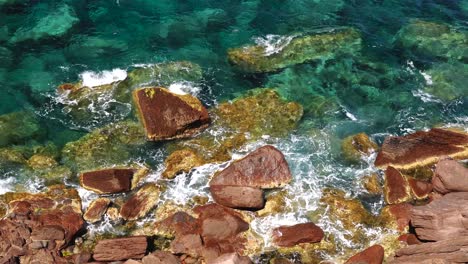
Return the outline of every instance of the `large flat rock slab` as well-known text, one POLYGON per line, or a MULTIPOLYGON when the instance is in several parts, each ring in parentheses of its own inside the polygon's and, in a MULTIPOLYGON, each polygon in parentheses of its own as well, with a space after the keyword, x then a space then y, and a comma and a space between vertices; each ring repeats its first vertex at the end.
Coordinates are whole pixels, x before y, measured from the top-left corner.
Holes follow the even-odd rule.
POLYGON ((131 237, 111 239, 101 240, 96 244, 94 251, 93 258, 97 261, 117 261, 131 259, 140 259, 144 257, 148 247, 147 240, 146 236, 137 236, 135 237, 131 237))

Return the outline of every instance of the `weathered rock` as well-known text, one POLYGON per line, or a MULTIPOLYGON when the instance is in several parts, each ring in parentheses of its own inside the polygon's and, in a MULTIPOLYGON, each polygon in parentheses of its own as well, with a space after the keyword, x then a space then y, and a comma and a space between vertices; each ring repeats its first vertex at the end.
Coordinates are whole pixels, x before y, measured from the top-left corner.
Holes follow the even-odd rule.
POLYGON ((435 174, 432 180, 433 185, 435 190, 440 193, 445 194, 451 192, 468 192, 468 169, 456 161, 454 160, 447 159, 438 162, 436 167, 435 174))
POLYGON ((456 193, 449 193, 439 199, 435 200, 428 204, 423 206, 417 206, 412 208, 411 222, 419 239, 433 241, 439 241, 468 235, 468 192, 460 192, 456 193))
POLYGON ((401 249, 397 251, 394 259, 388 263, 393 264, 408 264, 419 263, 424 264, 441 263, 468 263, 468 254, 465 249, 468 245, 468 237, 462 237, 452 238, 436 242, 413 245, 401 249))
POLYGON ((160 191, 161 193, 160 187, 154 184, 146 184, 134 194, 123 204, 121 208, 120 213, 123 219, 128 220, 135 220, 144 216, 149 213, 150 210, 155 207, 159 199, 160 191))
POLYGON ((412 233, 408 234, 404 234, 398 237, 398 240, 407 244, 408 245, 415 245, 424 243, 420 241, 415 234, 411 234, 412 233))
POLYGON ((86 221, 90 223, 94 223, 100 221, 105 213, 106 213, 107 209, 111 202, 111 200, 107 198, 99 198, 90 203, 83 217, 86 221))
POLYGON ((80 182, 81 186, 89 190, 91 190, 99 194, 110 194, 130 191, 136 185, 132 185, 133 179, 138 170, 130 168, 112 168, 110 169, 106 169, 94 171, 85 172, 80 175, 80 182))
POLYGON ((276 52, 271 52, 267 50, 266 46, 260 45, 243 47, 229 50, 228 55, 229 62, 241 70, 248 72, 269 72, 313 60, 326 60, 342 54, 353 54, 359 52, 361 45, 361 40, 360 35, 356 30, 349 28, 342 28, 314 34, 302 36, 287 36, 282 38, 280 46, 276 52))
POLYGON ((384 249, 382 246, 378 245, 374 245, 359 253, 355 255, 346 261, 345 264, 381 264, 383 263, 384 255, 384 249))
POLYGON ((256 212, 256 215, 260 217, 267 216, 265 215, 275 214, 280 212, 284 212, 287 207, 286 202, 286 198, 288 197, 288 193, 284 190, 279 191, 275 192, 269 194, 266 198, 266 202, 264 208, 256 212))
POLYGON ((432 191, 433 189, 432 183, 430 182, 425 181, 421 180, 417 180, 413 178, 409 177, 407 177, 408 184, 410 188, 412 196, 415 200, 419 200, 427 198, 432 191))
POLYGON ((189 149, 184 149, 173 152, 168 157, 165 161, 166 170, 162 174, 163 178, 168 178, 170 179, 175 178, 176 175, 182 173, 187 173, 194 168, 200 166, 204 164, 202 159, 193 151, 189 149))
POLYGON ((410 169, 416 167, 431 165, 437 162, 444 157, 449 156, 455 159, 461 159, 468 158, 468 134, 460 131, 455 132, 451 130, 434 128, 427 132, 421 131, 408 135, 400 137, 387 137, 384 142, 374 164, 381 168, 386 168, 388 165, 398 169, 410 169))
POLYGON ((361 181, 363 186, 369 194, 373 195, 377 195, 382 194, 383 190, 383 189, 378 176, 376 173, 373 173, 373 174, 366 176, 363 177, 361 181))
POLYGON ((187 254, 193 257, 199 257, 203 248, 203 243, 201 238, 199 234, 185 234, 187 235, 177 236, 171 243, 171 252, 175 253, 176 254, 187 254))
POLYGON ((210 122, 210 118, 207 111, 198 99, 190 95, 181 95, 173 93, 166 89, 162 88, 144 88, 133 91, 135 102, 138 108, 141 120, 146 130, 147 139, 154 141, 190 137, 208 127, 210 122))
POLYGON ((281 152, 273 146, 264 146, 252 152, 240 160, 234 162, 224 170, 216 174, 210 182, 210 186, 215 186, 219 185, 224 186, 241 186, 259 188, 271 188, 282 187, 291 181, 292 177, 286 160, 281 152))
POLYGON ((131 259, 140 259, 144 257, 148 246, 147 242, 147 238, 143 236, 138 236, 134 237, 131 237, 102 240, 98 241, 94 249, 93 258, 98 261, 115 261, 131 259))
POLYGON ((241 256, 239 254, 235 253, 230 253, 228 254, 224 254, 220 256, 211 262, 211 264, 251 264, 252 262, 249 257, 241 256))
POLYGON ((176 213, 167 218, 160 222, 156 223, 156 229, 158 233, 167 234, 178 236, 189 234, 194 234, 199 233, 199 228, 197 219, 184 212, 176 212, 176 213))
POLYGON ((324 237, 324 233, 322 229, 314 224, 315 223, 307 223, 299 224, 292 226, 281 226, 273 230, 273 240, 276 245, 282 247, 291 247, 299 244, 306 243, 317 243, 321 241, 324 237))
POLYGON ((454 100, 468 96, 468 89, 465 88, 465 85, 468 80, 468 64, 464 63, 451 62, 449 63, 445 63, 437 64, 432 68, 424 72, 428 76, 430 76, 431 82, 426 82, 426 86, 424 88, 424 92, 428 93, 438 99, 442 100, 446 102, 454 100))
POLYGON ((344 157, 347 161, 355 163, 360 161, 363 156, 368 156, 374 152, 377 151, 378 147, 376 143, 371 140, 367 134, 363 133, 358 134, 349 136, 343 139, 341 146, 343 153, 344 157))
POLYGON ((408 228, 410 222, 412 205, 407 203, 399 203, 401 204, 388 205, 383 208, 380 217, 380 219, 383 225, 389 228, 401 231, 406 231, 408 228))
POLYGON ((38 121, 32 113, 26 112, 12 112, 14 113, 5 114, 0 116, 0 147, 6 146, 12 144, 20 144, 25 142, 30 139, 38 138, 44 131, 41 127, 38 121))
POLYGON ((210 191, 216 203, 220 204, 224 206, 232 208, 247 209, 260 209, 264 207, 265 203, 264 199, 263 192, 260 188, 249 187, 239 186, 227 186, 215 185, 210 187, 210 191))
POLYGON ((142 259, 142 263, 145 264, 179 264, 180 262, 178 258, 172 254, 168 252, 160 251, 156 251, 146 256, 142 259))
POLYGON ((390 166, 386 169, 385 173, 384 196, 386 204, 396 204, 405 202, 411 200, 411 196, 410 189, 408 182, 405 176, 401 174, 398 170, 390 166))

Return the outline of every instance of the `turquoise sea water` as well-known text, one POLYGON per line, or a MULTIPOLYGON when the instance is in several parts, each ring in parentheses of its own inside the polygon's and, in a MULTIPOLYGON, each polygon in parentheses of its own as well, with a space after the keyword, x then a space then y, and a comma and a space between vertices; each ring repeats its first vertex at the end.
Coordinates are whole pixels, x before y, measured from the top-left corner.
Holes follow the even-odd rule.
MULTIPOLYGON (((288 202, 297 211, 260 219, 253 223, 254 229, 267 239, 270 228, 277 224, 304 221, 308 212, 316 208, 321 189, 330 186, 344 189, 352 196, 361 197, 369 209, 376 213, 382 205, 381 199, 365 197, 357 182, 358 178, 373 171, 372 158, 357 165, 349 165, 341 158, 339 141, 349 135, 364 131, 380 144, 388 134, 401 135, 436 126, 454 126, 468 129, 468 1, 464 0, 245 0, 148 0, 86 1, 82 0, 42 1, 0 0, 0 115, 20 111, 31 112, 40 121, 34 137, 7 141, 3 146, 45 144, 50 141, 59 149, 67 142, 76 140, 92 130, 126 118, 131 110, 99 105, 90 110, 92 118, 84 121, 73 120, 63 109, 64 103, 56 91, 59 84, 84 80, 91 83, 113 78, 137 66, 170 61, 184 60, 199 64, 203 71, 203 80, 188 89, 210 107, 257 87, 277 88, 281 95, 302 104, 306 110, 297 130, 283 138, 264 137, 262 141, 251 143, 237 154, 241 155, 265 143, 273 144, 285 153, 294 175, 294 182, 287 188, 297 196, 288 202), (227 49, 261 42, 274 47, 279 37, 318 32, 344 26, 356 28, 362 34, 362 49, 360 53, 296 65, 269 74, 250 74, 236 70, 227 61, 227 49), (429 50, 419 49, 401 43, 402 29, 415 21, 426 21, 446 25, 459 35, 430 43, 429 50)), ((206 180, 220 166, 208 165, 196 170, 186 177, 177 177, 163 197, 182 203, 190 197, 206 192, 206 180)), ((0 192, 14 190, 16 184, 29 184, 32 189, 41 189, 41 185, 16 168, 2 167, 0 192)), ((158 179, 166 153, 162 145, 152 145, 132 158, 152 164, 152 175, 149 180, 158 179)), ((331 232, 343 234, 339 226, 328 225, 325 214, 319 224, 331 232)), ((359 248, 364 245, 354 245, 338 235, 343 247, 359 248)), ((409 34, 418 44, 424 41, 421 36, 409 34)), ((104 224, 95 228, 99 230, 112 227, 104 224)), ((82 191, 85 201, 91 195, 82 191)), ((12 126, 19 131, 26 128, 12 126)))

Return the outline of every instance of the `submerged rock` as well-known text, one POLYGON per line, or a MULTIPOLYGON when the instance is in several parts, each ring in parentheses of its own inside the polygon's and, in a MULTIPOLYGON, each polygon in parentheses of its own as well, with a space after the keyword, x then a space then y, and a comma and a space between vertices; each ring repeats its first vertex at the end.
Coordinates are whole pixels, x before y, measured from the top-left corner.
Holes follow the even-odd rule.
POLYGON ((378 195, 383 193, 382 185, 377 174, 375 173, 372 174, 367 176, 364 176, 361 180, 362 185, 367 192, 372 195, 378 195))
POLYGON ((396 43, 401 46, 409 52, 424 59, 426 57, 433 57, 446 60, 453 60, 468 61, 468 33, 456 30, 448 25, 440 23, 418 20, 413 20, 399 31, 396 36, 396 43))
POLYGON ((281 226, 273 230, 273 240, 276 245, 282 247, 291 247, 299 244, 306 243, 316 243, 321 241, 324 237, 324 233, 322 229, 314 224, 315 223, 307 223, 299 224, 292 226, 281 226))
POLYGON ((171 153, 167 159, 165 160, 165 164, 166 168, 162 174, 162 177, 171 179, 175 178, 177 174, 183 173, 187 173, 194 168, 203 165, 203 160, 193 151, 189 149, 182 149, 171 153))
POLYGON ((468 81, 468 64, 458 63, 452 62, 454 63, 448 63, 438 64, 434 67, 425 72, 427 77, 426 84, 424 91, 435 97, 444 101, 449 101, 458 99, 463 98, 468 96, 468 89, 466 89, 466 84, 468 81))
POLYGON ((141 178, 147 175, 148 169, 144 167, 140 168, 121 168, 101 169, 103 170, 85 172, 80 174, 80 183, 82 187, 100 194, 110 194, 123 192, 127 192, 135 188, 141 178))
POLYGON ((468 135, 464 132, 445 129, 434 128, 427 132, 421 131, 408 135, 399 137, 387 137, 384 142, 381 149, 376 158, 375 165, 380 168, 387 168, 387 166, 391 166, 397 169, 409 170, 434 164, 442 158, 448 156, 457 159, 463 159, 468 157, 468 135))
POLYGON ((368 156, 374 152, 377 151, 378 147, 376 143, 371 140, 367 134, 363 133, 358 134, 349 136, 344 139, 343 140, 341 145, 344 157, 347 161, 355 163, 360 161, 363 156, 368 156))
POLYGON ((207 111, 198 99, 190 95, 181 95, 173 93, 166 89, 162 88, 142 88, 134 91, 134 99, 139 111, 140 118, 146 130, 148 140, 156 141, 161 140, 167 140, 190 137, 208 127, 210 122, 210 118, 207 111))
POLYGON ((29 140, 37 138, 44 134, 44 129, 41 127, 39 122, 33 113, 27 112, 12 112, 14 113, 5 114, 0 116, 0 147, 2 147, 13 144, 20 144, 24 143, 29 140))
POLYGON ((47 38, 60 37, 68 32, 79 20, 73 8, 66 4, 59 5, 55 9, 51 9, 47 4, 40 4, 33 8, 37 9, 32 13, 36 18, 36 16, 41 18, 36 21, 32 19, 26 23, 26 26, 20 27, 14 34, 10 40, 13 43, 30 40, 36 41, 47 38), (44 16, 38 16, 38 13, 44 13, 44 16))
POLYGON ((146 184, 134 194, 130 196, 127 200, 122 206, 120 210, 120 214, 124 220, 136 220, 143 217, 148 214, 150 210, 154 208, 159 200, 159 196, 161 192, 161 188, 154 184, 146 184))
POLYGON ((228 50, 228 56, 229 62, 241 70, 248 72, 269 72, 313 60, 318 60, 325 61, 343 54, 350 54, 359 53, 361 46, 361 39, 360 35, 356 30, 349 28, 341 28, 314 34, 300 36, 288 36, 280 38, 274 45, 274 51, 268 45, 262 45, 250 46, 228 50))
POLYGON ((432 182, 435 191, 444 194, 451 192, 468 192, 468 169, 461 164, 454 160, 447 159, 437 162, 436 168, 434 176, 432 182))
POLYGON ((355 255, 346 261, 345 264, 382 264, 384 259, 384 249, 382 246, 378 245, 374 245, 355 255))
POLYGON ((95 246, 93 254, 93 258, 98 261, 115 261, 131 259, 140 259, 144 257, 146 253, 148 245, 146 237, 142 236, 138 236, 134 237, 130 237, 120 238, 101 240, 95 246))

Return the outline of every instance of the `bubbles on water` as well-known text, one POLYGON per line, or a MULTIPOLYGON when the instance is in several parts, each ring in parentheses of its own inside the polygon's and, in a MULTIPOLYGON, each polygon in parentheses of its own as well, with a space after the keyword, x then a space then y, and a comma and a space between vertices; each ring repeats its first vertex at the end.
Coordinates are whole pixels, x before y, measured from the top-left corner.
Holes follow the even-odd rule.
POLYGON ((263 37, 258 37, 254 39, 256 44, 260 46, 264 47, 264 54, 265 56, 269 56, 271 55, 279 52, 291 42, 294 38, 294 36, 286 36, 274 35, 270 34, 263 37))
POLYGON ((79 74, 83 86, 92 87, 100 86, 101 85, 110 84, 117 81, 121 81, 125 79, 127 76, 127 71, 122 69, 118 68, 117 69, 113 69, 109 71, 106 70, 101 72, 86 71, 80 74, 79 74))

